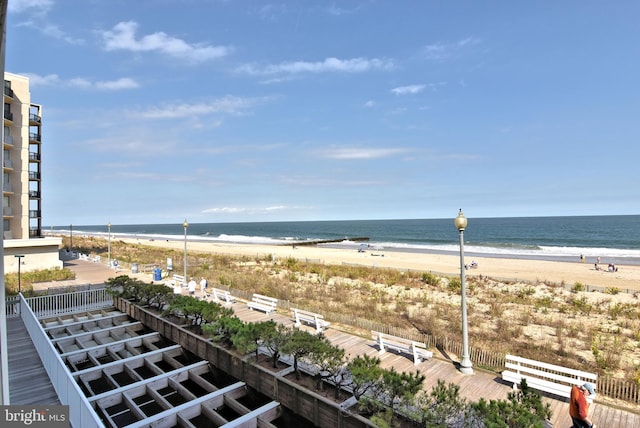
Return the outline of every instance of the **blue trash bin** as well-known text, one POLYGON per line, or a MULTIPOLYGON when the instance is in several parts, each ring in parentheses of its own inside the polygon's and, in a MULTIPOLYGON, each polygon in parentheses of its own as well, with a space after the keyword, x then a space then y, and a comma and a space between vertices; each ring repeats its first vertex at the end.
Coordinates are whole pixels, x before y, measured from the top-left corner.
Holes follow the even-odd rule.
POLYGON ((154 280, 158 281, 162 279, 162 270, 159 268, 155 268, 153 272, 154 274, 154 280))

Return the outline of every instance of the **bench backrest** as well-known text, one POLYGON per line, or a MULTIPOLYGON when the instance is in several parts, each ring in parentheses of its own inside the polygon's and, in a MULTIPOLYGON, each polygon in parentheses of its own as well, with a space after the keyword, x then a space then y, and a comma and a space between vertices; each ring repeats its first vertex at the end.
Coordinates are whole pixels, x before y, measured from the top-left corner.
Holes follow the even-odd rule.
POLYGON ((427 347, 426 343, 414 341, 412 340, 390 335, 384 333, 378 332, 372 330, 371 332, 372 336, 376 342, 381 339, 385 342, 404 344, 408 346, 414 346, 423 348, 427 347))
POLYGON ((174 274, 173 277, 176 281, 185 282, 185 277, 182 275, 178 275, 174 274))
POLYGON ((321 320, 325 319, 323 315, 295 308, 292 308, 291 311, 298 315, 305 316, 311 318, 316 318, 321 320))
POLYGON ((596 384, 597 380, 597 374, 569 368, 520 357, 506 354, 505 359, 505 367, 525 375, 549 379, 555 382, 563 383, 569 386, 582 384, 588 382, 596 384))
POLYGON ((227 301, 233 298, 229 291, 215 288, 212 289, 215 298, 218 299, 226 300, 227 301))
POLYGON ((252 299, 253 302, 267 305, 275 307, 277 306, 278 299, 254 293, 252 299))

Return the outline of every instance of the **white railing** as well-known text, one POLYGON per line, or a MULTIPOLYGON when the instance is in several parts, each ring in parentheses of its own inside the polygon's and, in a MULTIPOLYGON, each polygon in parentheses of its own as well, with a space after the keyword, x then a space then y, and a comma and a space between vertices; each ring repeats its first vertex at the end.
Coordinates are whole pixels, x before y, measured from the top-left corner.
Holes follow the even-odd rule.
POLYGON ((104 424, 100 419, 82 391, 71 375, 54 346, 42 328, 40 323, 29 305, 22 295, 20 295, 21 311, 21 317, 24 324, 38 353, 46 371, 55 389, 61 404, 69 406, 70 425, 74 427, 91 428, 105 428, 104 424))
POLYGON ((20 299, 18 295, 6 297, 5 304, 6 318, 20 317, 20 299))
POLYGON ((98 289, 32 297, 25 299, 31 309, 38 318, 48 317, 100 309, 113 306, 113 298, 105 287, 98 289))

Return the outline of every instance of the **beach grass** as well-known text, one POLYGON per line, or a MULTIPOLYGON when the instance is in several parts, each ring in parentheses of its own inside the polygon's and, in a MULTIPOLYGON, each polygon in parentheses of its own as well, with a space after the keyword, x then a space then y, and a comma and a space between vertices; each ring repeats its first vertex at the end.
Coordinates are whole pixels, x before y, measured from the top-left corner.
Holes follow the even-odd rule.
MULTIPOLYGON (((508 353, 574 368, 602 373, 638 382, 640 373, 640 304, 634 295, 618 292, 602 293, 588 292, 580 281, 567 288, 555 282, 502 280, 480 275, 467 276, 468 311, 470 342, 474 347, 500 353, 508 353)), ((236 255, 189 250, 187 258, 189 276, 209 278, 210 284, 271 296, 320 313, 341 313, 416 332, 457 340, 461 338, 460 278, 423 271, 324 263, 287 257, 279 258, 264 254, 236 255)), ((172 257, 175 271, 182 272, 184 253, 179 249, 112 239, 111 252, 120 262, 163 265, 168 257, 172 257)), ((74 238, 74 248, 85 253, 106 256, 107 242, 99 237, 74 238)))

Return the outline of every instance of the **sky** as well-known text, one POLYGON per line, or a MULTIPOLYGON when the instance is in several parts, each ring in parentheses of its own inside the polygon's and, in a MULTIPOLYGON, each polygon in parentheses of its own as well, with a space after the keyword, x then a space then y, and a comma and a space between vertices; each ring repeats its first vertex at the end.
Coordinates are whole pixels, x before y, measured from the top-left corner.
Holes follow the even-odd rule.
POLYGON ((305 0, 273 2, 253 0, 8 0, 6 71, 30 77, 31 102, 42 105, 43 225, 78 225, 231 222, 433 218, 454 218, 461 207, 467 217, 505 217, 640 214, 640 3, 636 1, 497 1, 305 0))

